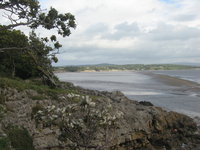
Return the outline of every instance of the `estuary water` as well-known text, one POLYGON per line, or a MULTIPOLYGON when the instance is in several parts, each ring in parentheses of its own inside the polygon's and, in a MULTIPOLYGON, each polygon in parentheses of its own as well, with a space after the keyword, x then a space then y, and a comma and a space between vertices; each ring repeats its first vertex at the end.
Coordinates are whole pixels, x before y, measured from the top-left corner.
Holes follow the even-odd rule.
POLYGON ((131 99, 139 101, 148 101, 152 102, 155 106, 160 106, 168 110, 183 113, 192 117, 200 117, 200 70, 182 70, 178 71, 142 71, 138 72, 134 71, 129 71, 107 72, 77 72, 73 73, 69 72, 63 73, 58 73, 56 74, 61 81, 73 82, 76 86, 80 86, 89 89, 94 89, 104 91, 114 91, 118 90, 123 92, 125 95, 131 99))

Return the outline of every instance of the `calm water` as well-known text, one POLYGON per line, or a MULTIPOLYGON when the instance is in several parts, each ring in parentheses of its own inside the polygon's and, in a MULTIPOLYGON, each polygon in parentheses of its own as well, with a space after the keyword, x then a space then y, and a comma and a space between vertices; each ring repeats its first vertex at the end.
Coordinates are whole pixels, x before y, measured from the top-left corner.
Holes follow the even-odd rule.
MULTIPOLYGON (((184 91, 180 90, 181 87, 174 86, 170 86, 160 82, 150 76, 142 74, 144 73, 138 72, 127 71, 125 72, 87 72, 75 73, 58 73, 57 75, 61 81, 68 81, 73 83, 79 86, 90 89, 102 90, 111 91, 119 90, 123 92, 127 96, 132 99, 140 101, 144 101, 143 100, 152 102, 155 105, 163 107, 166 109, 184 113, 193 117, 196 116, 200 117, 200 91, 195 92, 191 91, 184 91)), ((163 74, 198 82, 200 83, 200 70, 192 70, 188 71, 153 71, 153 73, 158 74, 163 74)))

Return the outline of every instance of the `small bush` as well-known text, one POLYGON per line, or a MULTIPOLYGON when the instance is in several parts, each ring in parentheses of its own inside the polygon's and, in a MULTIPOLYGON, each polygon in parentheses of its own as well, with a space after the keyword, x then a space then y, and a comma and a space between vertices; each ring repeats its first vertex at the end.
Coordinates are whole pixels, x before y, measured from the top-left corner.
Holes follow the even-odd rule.
POLYGON ((7 110, 6 109, 3 105, 0 104, 0 121, 1 121, 3 117, 4 117, 7 110))
POLYGON ((37 95, 35 96, 34 96, 29 97, 33 100, 44 100, 46 97, 42 95, 37 95))
POLYGON ((38 104, 35 104, 37 105, 33 107, 32 110, 31 117, 33 118, 36 113, 40 110, 42 111, 44 109, 42 105, 38 104))
POLYGON ((0 150, 9 150, 9 142, 8 138, 4 137, 2 138, 0 138, 0 150))
POLYGON ((0 104, 4 105, 6 100, 6 97, 2 94, 0 94, 0 104))
POLYGON ((12 147, 16 149, 17 150, 34 150, 32 138, 29 134, 27 130, 25 128, 21 128, 16 126, 11 126, 13 127, 9 127, 8 132, 8 134, 7 132, 9 138, 11 142, 12 147))

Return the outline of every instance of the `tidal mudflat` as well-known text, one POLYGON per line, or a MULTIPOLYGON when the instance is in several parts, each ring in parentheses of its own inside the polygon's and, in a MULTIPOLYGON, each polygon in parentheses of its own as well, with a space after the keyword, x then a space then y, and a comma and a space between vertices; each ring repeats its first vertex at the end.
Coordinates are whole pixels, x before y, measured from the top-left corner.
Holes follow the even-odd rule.
POLYGON ((151 101, 154 105, 159 106, 171 111, 174 111, 186 114, 192 117, 200 117, 200 82, 199 84, 200 78, 200 70, 180 70, 176 71, 146 71, 138 72, 134 71, 104 72, 84 72, 68 73, 70 72, 62 73, 57 74, 60 80, 74 83, 75 85, 90 89, 94 89, 102 91, 113 91, 117 90, 121 91, 128 97, 135 100, 140 101, 151 101))

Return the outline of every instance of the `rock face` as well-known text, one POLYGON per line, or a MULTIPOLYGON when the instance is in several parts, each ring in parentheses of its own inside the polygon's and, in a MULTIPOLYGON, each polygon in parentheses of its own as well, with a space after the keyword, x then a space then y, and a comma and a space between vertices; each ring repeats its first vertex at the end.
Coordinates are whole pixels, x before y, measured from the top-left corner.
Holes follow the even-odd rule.
MULTIPOLYGON (((42 99, 38 97, 39 93, 33 90, 25 90, 19 91, 12 88, 0 88, 0 93, 6 99, 0 105, 1 107, 6 109, 6 110, 0 119, 0 139, 9 136, 8 134, 9 126, 16 126, 27 130, 33 142, 34 150, 68 150, 73 149, 72 145, 84 149, 125 150, 200 150, 200 136, 196 133, 197 127, 192 119, 184 115, 174 112, 168 112, 147 102, 140 103, 125 97, 122 93, 117 91, 112 93, 87 90, 76 87, 76 93, 69 92, 56 95, 57 99, 56 100, 51 97, 46 96, 42 99), (68 118, 73 117, 81 123, 81 118, 85 123, 79 128, 72 127, 77 123, 75 123, 68 118), (103 110, 109 110, 107 118, 103 116, 103 110), (89 117, 93 118, 91 120, 87 121, 82 117, 89 117), (92 137, 89 142, 89 137, 92 137), (96 115, 91 116, 92 113, 96 115), (87 132, 90 136, 86 135, 87 132), (79 109, 84 108, 84 110, 79 109)), ((9 148, 14 150, 12 140, 9 148)), ((63 86, 63 88, 69 88, 64 86, 63 86)))

